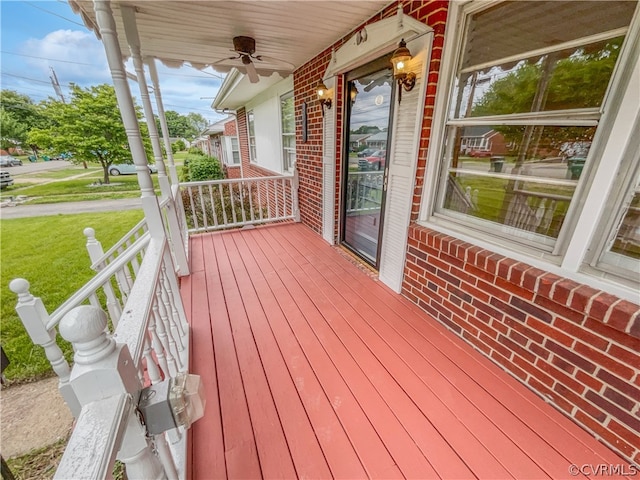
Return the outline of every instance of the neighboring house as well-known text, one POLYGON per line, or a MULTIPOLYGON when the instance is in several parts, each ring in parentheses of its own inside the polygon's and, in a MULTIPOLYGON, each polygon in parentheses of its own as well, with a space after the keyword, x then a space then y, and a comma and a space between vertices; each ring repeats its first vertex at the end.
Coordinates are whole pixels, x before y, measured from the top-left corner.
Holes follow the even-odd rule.
POLYGON ((377 149, 385 149, 387 145, 388 132, 384 131, 385 132, 379 132, 375 134, 368 137, 365 142, 368 148, 377 149))
POLYGON ((236 117, 243 172, 244 176, 270 175, 290 172, 296 160, 296 124, 294 115, 293 77, 289 76, 283 79, 280 75, 274 73, 270 77, 262 79, 259 84, 251 84, 248 78, 234 70, 227 75, 213 104, 213 108, 235 111, 236 117))
POLYGON ((352 152, 356 152, 360 150, 364 146, 366 141, 372 134, 351 134, 349 138, 349 147, 352 152))
MULTIPOLYGON (((640 422, 638 418, 640 391, 640 247, 637 236, 640 189, 640 9, 638 1, 453 1, 348 2, 343 13, 339 4, 324 3, 320 19, 314 2, 238 2, 230 10, 180 2, 181 14, 202 23, 166 30, 166 20, 174 2, 126 2, 141 9, 128 15, 145 19, 138 24, 142 52, 168 62, 212 63, 230 54, 211 42, 211 26, 226 28, 230 38, 241 30, 258 32, 266 53, 290 61, 292 72, 260 73, 258 83, 234 68, 228 73, 212 106, 235 113, 242 177, 268 176, 297 171, 300 220, 328 243, 348 250, 389 289, 408 299, 626 459, 640 462, 640 422), (354 122, 387 126, 386 156, 379 171, 361 172, 349 159, 354 122), (493 127, 508 128, 519 151, 505 168, 488 171, 481 162, 463 162, 456 140, 475 141, 497 153, 505 146, 493 127), (570 142, 591 145, 578 174, 567 177, 566 164, 536 162, 570 142), (411 57, 404 55, 404 85, 394 78, 390 59, 404 38, 411 57), (347 208, 364 185, 369 195, 365 206, 347 208), (317 89, 320 82, 328 89, 332 104, 318 102, 317 89), (484 115, 467 115, 466 111, 483 98, 484 115), (492 76, 480 89, 474 82, 480 74, 492 76), (586 70, 593 74, 588 85, 583 84, 586 70), (486 95, 492 89, 513 96, 486 95), (161 28, 168 38, 157 39, 161 28)), ((105 21, 88 2, 80 2, 87 19, 105 21)), ((121 3, 95 1, 105 15, 104 5, 121 3)), ((332 406, 338 411, 341 399, 336 397, 332 406)))
POLYGON ((208 126, 199 138, 194 141, 195 145, 208 155, 218 158, 222 164, 228 168, 227 173, 230 178, 236 178, 240 177, 240 169, 241 165, 240 160, 239 144, 236 129, 235 117, 230 116, 208 126))
POLYGON ((466 155, 475 150, 490 152, 494 155, 505 155, 508 151, 507 146, 503 135, 490 127, 484 126, 472 126, 464 129, 463 137, 461 137, 460 152, 466 155))

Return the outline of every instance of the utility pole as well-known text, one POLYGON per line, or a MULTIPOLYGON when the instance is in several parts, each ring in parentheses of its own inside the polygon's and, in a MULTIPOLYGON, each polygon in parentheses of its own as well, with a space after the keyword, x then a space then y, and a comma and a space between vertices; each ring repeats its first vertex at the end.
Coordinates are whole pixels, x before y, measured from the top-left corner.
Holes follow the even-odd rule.
POLYGON ((53 87, 55 92, 62 102, 62 103, 66 103, 59 83, 57 77, 57 76, 53 67, 50 67, 51 72, 52 74, 50 77, 53 87))

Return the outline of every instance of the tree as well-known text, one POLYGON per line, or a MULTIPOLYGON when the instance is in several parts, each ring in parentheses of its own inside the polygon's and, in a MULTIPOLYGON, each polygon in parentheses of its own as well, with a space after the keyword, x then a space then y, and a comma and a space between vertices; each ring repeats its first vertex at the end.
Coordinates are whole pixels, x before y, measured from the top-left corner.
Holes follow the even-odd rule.
POLYGON ((33 102, 31 98, 12 90, 1 90, 0 97, 0 116, 1 122, 0 137, 1 148, 6 149, 24 144, 28 131, 33 128, 46 126, 46 121, 42 114, 40 107, 33 102))
POLYGON ((186 116, 187 122, 189 126, 192 138, 196 137, 206 129, 208 125, 208 121, 200 114, 191 112, 186 116))
POLYGON ((13 115, 0 108, 0 148, 7 150, 10 148, 15 147, 23 143, 26 136, 26 127, 17 121, 13 115))
MULTIPOLYGON (((187 138, 192 139, 199 135, 208 125, 207 120, 201 115, 197 113, 190 113, 185 116, 171 110, 165 112, 165 116, 170 137, 187 138)), ((161 129, 159 118, 156 118, 156 123, 159 133, 161 129)))
POLYGON ((375 126, 362 125, 357 129, 356 130, 351 132, 351 133, 358 134, 373 134, 378 133, 381 131, 379 127, 375 126))
MULTIPOLYGON (((524 62, 502 78, 493 82, 471 112, 471 117, 519 113, 535 111, 548 111, 600 107, 622 45, 622 36, 607 41, 579 48, 563 58, 563 53, 552 54, 533 63, 524 62), (540 100, 538 108, 535 105, 537 95, 540 100)), ((527 146, 520 154, 523 158, 532 156, 536 154, 534 146, 540 146, 542 150, 558 152, 565 145, 590 141, 595 129, 580 127, 539 127, 535 129, 522 126, 494 126, 493 128, 503 134, 508 143, 517 146, 527 146), (531 130, 530 136, 537 138, 535 142, 522 142, 527 136, 527 130, 531 130)))
MULTIPOLYGON (((52 123, 50 127, 30 130, 27 141, 56 154, 70 151, 73 155, 71 160, 77 163, 86 161, 99 163, 103 169, 103 182, 109 184, 109 167, 114 163, 132 163, 126 132, 120 115, 113 86, 103 84, 85 89, 72 84, 69 104, 52 99, 45 102, 43 111, 52 123)), ((140 127, 148 158, 151 158, 146 124, 142 123, 140 127)), ((138 108, 138 118, 141 114, 138 108)))

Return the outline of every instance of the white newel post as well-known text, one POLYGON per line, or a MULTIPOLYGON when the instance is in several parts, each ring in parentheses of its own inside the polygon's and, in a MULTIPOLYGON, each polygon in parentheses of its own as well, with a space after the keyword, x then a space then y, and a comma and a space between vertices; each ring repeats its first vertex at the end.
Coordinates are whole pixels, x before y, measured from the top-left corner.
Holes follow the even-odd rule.
MULTIPOLYGON (((83 230, 83 234, 87 237, 86 247, 91 263, 94 264, 104 256, 103 248, 100 242, 95 238, 95 229, 88 227, 83 230)), ((120 306, 120 304, 110 282, 103 285, 103 289, 107 298, 107 309, 115 329, 122 312, 120 306)), ((100 271, 99 266, 95 271, 100 271)))
MULTIPOLYGON (((138 372, 126 344, 117 344, 110 335, 106 333, 107 317, 104 311, 93 306, 83 305, 73 309, 61 320, 59 328, 62 336, 73 344, 75 351, 74 359, 75 363, 70 375, 70 383, 81 405, 87 405, 92 402, 127 393, 133 396, 136 405, 141 387, 138 372)), ((117 457, 126 465, 127 479, 163 479, 167 478, 159 458, 154 454, 145 428, 134 411, 128 415, 125 433, 117 457)))
POLYGON ((9 286, 12 291, 18 295, 18 302, 16 306, 16 310, 26 330, 34 344, 39 345, 44 348, 46 356, 59 379, 59 391, 75 418, 79 415, 81 408, 80 404, 70 384, 70 367, 56 341, 56 332, 55 328, 47 330, 46 326, 50 319, 42 301, 39 297, 35 297, 29 292, 30 285, 28 281, 23 279, 13 279, 9 286))
POLYGON ((141 191, 141 201, 151 237, 156 238, 164 237, 164 226, 158 202, 149 170, 136 113, 125 71, 122 57, 117 36, 116 26, 109 0, 94 0, 93 4, 97 22, 111 73, 119 108, 125 128, 133 161, 136 167, 138 181, 141 191))

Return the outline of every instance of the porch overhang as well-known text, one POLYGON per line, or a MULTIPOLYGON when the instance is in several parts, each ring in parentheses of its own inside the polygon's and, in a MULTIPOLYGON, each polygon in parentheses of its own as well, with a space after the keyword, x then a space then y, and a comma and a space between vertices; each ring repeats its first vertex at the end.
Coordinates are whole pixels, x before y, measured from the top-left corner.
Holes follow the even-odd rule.
MULTIPOLYGON (((390 0, 368 0, 348 2, 328 1, 240 1, 205 2, 163 0, 159 1, 131 0, 125 4, 134 8, 143 56, 156 58, 168 66, 178 68, 186 62, 199 69, 210 66, 226 73, 230 67, 215 67, 214 63, 233 55, 233 37, 241 35, 253 37, 256 41, 256 54, 285 61, 295 69, 341 38, 348 34, 365 20, 380 11, 388 4, 390 0)), ((92 1, 86 0, 69 0, 71 7, 80 14, 86 26, 100 36, 92 1)), ((126 58, 130 55, 124 28, 123 16, 120 7, 126 3, 115 0, 111 2, 122 56, 126 58)), ((262 64, 266 68, 270 67, 268 60, 262 64)))

